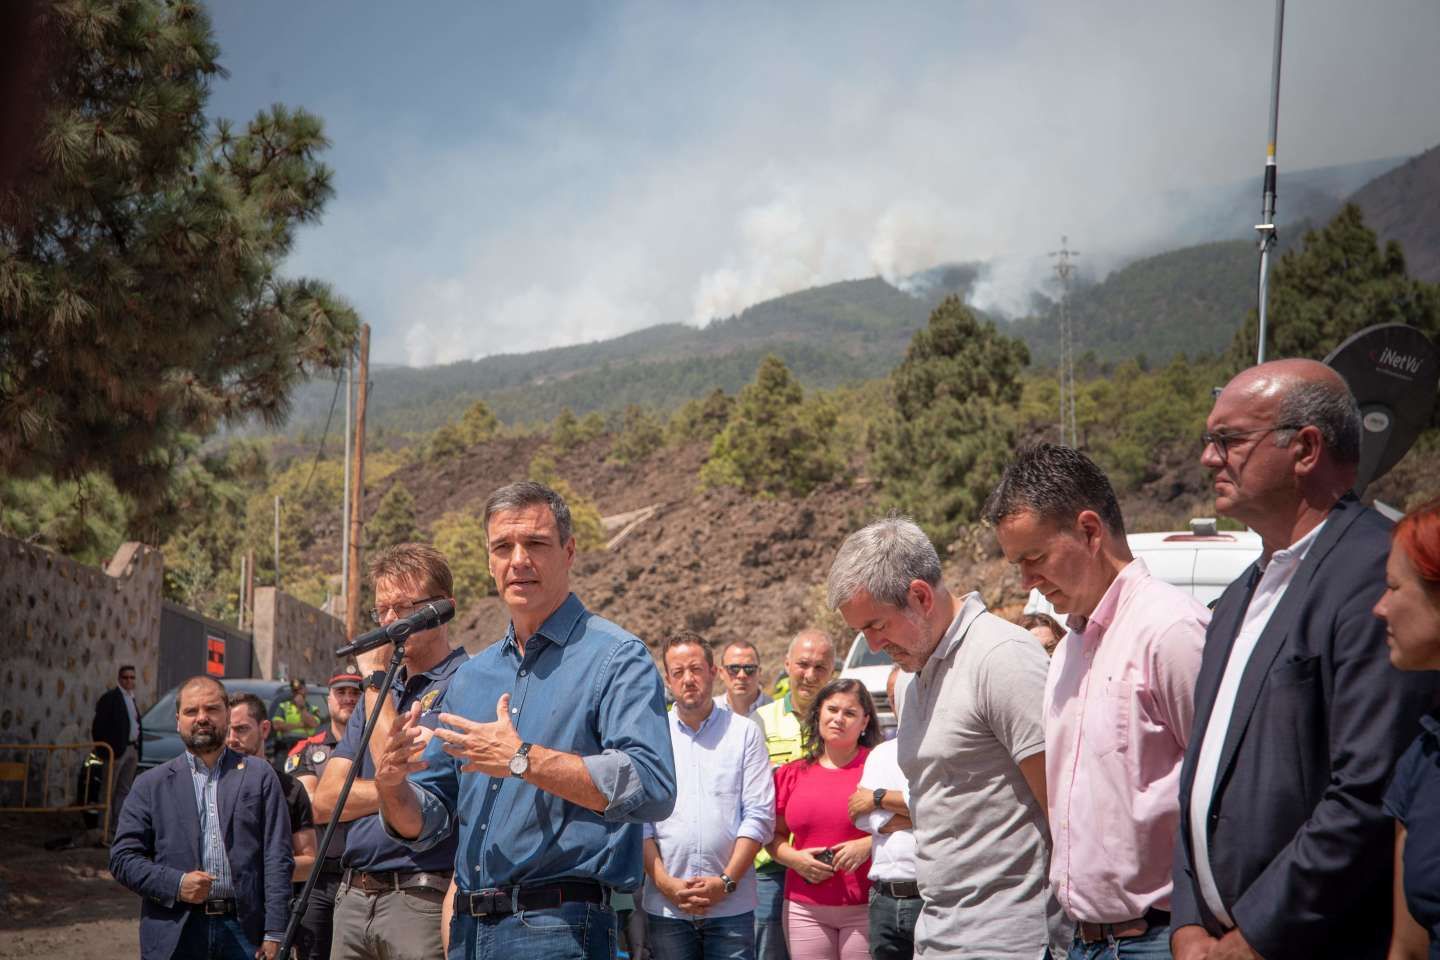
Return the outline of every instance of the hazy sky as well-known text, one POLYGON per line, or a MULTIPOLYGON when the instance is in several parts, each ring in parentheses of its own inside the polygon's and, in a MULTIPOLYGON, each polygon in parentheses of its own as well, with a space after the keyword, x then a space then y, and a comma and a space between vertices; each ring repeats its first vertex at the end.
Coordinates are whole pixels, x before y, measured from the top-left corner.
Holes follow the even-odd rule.
MULTIPOLYGON (((658 322, 703 323, 776 295, 835 280, 879 274, 894 279, 948 260, 994 260, 996 269, 980 296, 988 306, 1015 307, 1044 270, 1062 232, 1100 269, 1166 236, 1175 191, 1257 177, 1263 162, 1273 30, 1273 6, 1258 0, 1049 3, 524 3, 227 0, 211 5, 229 79, 215 85, 210 112, 242 121, 273 101, 308 108, 325 119, 337 192, 322 223, 305 231, 288 269, 332 281, 372 325, 374 361, 427 364, 604 338, 658 322)), ((1279 145, 1282 215, 1285 171, 1418 152, 1439 142, 1440 4, 1433 0, 1291 0, 1287 8, 1279 145)))

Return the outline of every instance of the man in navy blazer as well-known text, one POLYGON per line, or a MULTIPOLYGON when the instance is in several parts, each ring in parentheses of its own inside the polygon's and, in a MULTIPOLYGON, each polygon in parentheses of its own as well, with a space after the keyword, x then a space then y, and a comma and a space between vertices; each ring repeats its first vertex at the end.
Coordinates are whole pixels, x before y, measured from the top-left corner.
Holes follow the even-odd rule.
POLYGON ((1360 413, 1348 387, 1332 369, 1311 360, 1283 360, 1256 366, 1237 375, 1218 396, 1208 420, 1201 461, 1214 475, 1217 512, 1244 521, 1263 538, 1263 557, 1223 594, 1212 616, 1195 693, 1195 719, 1180 778, 1181 820, 1175 860, 1171 946, 1175 959, 1385 957, 1391 922, 1393 827, 1380 806, 1395 761, 1435 694, 1434 674, 1402 673, 1390 667, 1384 627, 1369 611, 1382 591, 1390 523, 1351 495, 1359 459, 1360 413))
POLYGON ((189 679, 177 693, 177 728, 187 751, 138 777, 124 806, 110 856, 110 871, 120 883, 142 896, 140 940, 142 960, 203 957, 218 960, 274 960, 286 923, 293 863, 290 826, 283 793, 274 770, 261 758, 248 757, 225 748, 229 711, 222 683, 204 675, 189 679))

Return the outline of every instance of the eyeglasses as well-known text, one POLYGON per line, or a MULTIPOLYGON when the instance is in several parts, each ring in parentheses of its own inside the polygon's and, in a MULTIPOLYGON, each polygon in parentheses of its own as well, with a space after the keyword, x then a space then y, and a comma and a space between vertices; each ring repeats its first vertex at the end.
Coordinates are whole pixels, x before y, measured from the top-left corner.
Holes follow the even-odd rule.
POLYGON ((383 624, 388 614, 394 614, 397 619, 402 619, 419 609, 422 605, 444 598, 440 596, 433 596, 427 598, 409 601, 399 604, 382 606, 378 606, 369 611, 370 618, 376 624, 383 624))
POLYGON ((1213 444, 1222 461, 1228 457, 1229 445, 1251 437, 1259 437, 1278 431, 1299 429, 1301 425, 1291 424, 1277 424, 1270 427, 1247 431, 1232 431, 1213 433, 1208 431, 1201 434, 1202 452, 1213 444))
POLYGON ((119 679, 123 681, 126 680, 136 680, 136 674, 119 674, 119 679))
POLYGON ((755 664, 728 664, 723 666, 731 677, 736 677, 743 673, 748 676, 753 676, 759 671, 759 665, 755 664))

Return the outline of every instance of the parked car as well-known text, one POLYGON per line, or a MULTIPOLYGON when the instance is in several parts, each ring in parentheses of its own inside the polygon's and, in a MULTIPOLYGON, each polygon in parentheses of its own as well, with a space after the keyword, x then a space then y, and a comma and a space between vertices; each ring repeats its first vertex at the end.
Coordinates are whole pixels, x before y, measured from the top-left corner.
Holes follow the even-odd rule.
MULTIPOLYGON (((142 740, 142 758, 137 768, 141 771, 162 764, 178 755, 184 748, 176 729, 176 700, 178 686, 166 692, 141 718, 142 740)), ((243 693, 255 693, 267 706, 267 716, 274 716, 281 700, 289 697, 290 686, 288 681, 247 678, 220 679, 228 694, 243 693)), ((306 684, 307 702, 321 719, 321 726, 328 724, 327 687, 316 684, 306 684)), ((273 731, 266 743, 266 755, 273 763, 277 740, 273 731)))

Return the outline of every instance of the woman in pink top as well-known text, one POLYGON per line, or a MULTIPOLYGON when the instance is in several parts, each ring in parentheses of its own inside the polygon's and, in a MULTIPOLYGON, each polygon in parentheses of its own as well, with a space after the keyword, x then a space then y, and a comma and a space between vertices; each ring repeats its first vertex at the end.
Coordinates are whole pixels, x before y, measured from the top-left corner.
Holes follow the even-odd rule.
POLYGON ((786 867, 783 922, 791 960, 864 960, 869 957, 867 934, 871 836, 855 827, 848 815, 848 798, 857 790, 869 749, 880 742, 882 737, 873 702, 863 683, 852 679, 830 681, 817 695, 802 726, 806 756, 777 768, 775 838, 768 847, 775 860, 786 867))

